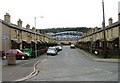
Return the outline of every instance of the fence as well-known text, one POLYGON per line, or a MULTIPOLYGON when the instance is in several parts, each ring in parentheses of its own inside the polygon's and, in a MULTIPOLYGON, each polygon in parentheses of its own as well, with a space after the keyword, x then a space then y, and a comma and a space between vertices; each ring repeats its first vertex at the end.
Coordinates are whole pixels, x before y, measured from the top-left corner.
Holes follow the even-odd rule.
MULTIPOLYGON (((89 46, 85 46, 78 44, 75 46, 85 51, 96 55, 96 56, 103 57, 104 57, 104 50, 100 48, 96 48, 89 46)), ((107 58, 109 58, 113 56, 117 56, 120 57, 120 49, 106 49, 105 51, 107 58)))

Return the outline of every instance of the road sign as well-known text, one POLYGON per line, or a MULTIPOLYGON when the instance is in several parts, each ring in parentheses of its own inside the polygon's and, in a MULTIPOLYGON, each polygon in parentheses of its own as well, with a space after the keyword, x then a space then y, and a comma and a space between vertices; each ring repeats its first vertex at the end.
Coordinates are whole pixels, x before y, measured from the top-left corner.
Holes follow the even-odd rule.
POLYGON ((2 39, 5 40, 5 39, 9 39, 9 36, 2 35, 2 39))

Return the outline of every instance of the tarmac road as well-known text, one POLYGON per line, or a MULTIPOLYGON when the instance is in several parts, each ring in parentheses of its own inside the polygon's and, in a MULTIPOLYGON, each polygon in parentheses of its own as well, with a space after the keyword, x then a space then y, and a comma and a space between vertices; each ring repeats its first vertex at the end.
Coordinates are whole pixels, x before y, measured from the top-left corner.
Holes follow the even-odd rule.
POLYGON ((1 66, 2 72, 2 81, 14 81, 18 79, 20 79, 27 76, 28 75, 32 72, 33 72, 34 67, 33 69, 33 67, 35 63, 39 60, 42 60, 45 56, 46 55, 41 55, 43 56, 40 56, 36 58, 31 58, 27 60, 16 60, 16 65, 7 65, 7 60, 1 60, 2 64, 2 68, 1 66))
POLYGON ((40 71, 37 76, 35 76, 32 78, 25 81, 118 81, 118 64, 113 63, 109 63, 99 62, 92 60, 88 59, 83 52, 76 49, 70 49, 70 47, 68 46, 63 46, 63 51, 59 52, 60 53, 56 56, 47 56, 47 58, 41 61, 42 62, 38 64, 37 67, 40 71))

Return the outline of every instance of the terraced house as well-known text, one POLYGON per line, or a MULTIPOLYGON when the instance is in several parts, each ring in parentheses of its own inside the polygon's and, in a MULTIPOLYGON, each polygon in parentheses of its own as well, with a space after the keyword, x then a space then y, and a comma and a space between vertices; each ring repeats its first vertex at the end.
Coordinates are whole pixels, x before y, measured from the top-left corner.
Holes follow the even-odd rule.
POLYGON ((40 34, 35 28, 34 26, 31 30, 30 27, 30 26, 28 23, 25 28, 23 27, 22 26, 22 22, 20 18, 17 22, 17 25, 10 22, 11 18, 12 17, 8 14, 10 13, 6 13, 6 15, 4 15, 4 20, 1 20, 0 18, 0 39, 1 37, 0 42, 0 51, 2 51, 10 49, 20 49, 20 50, 28 48, 33 50, 34 53, 36 47, 37 51, 40 51, 42 49, 43 51, 43 49, 45 50, 47 46, 48 45, 50 44, 48 43, 54 43, 51 41, 53 41, 50 37, 44 34, 40 34))
MULTIPOLYGON (((77 43, 79 48, 80 48, 92 53, 96 53, 98 55, 103 56, 104 40, 103 30, 101 27, 101 29, 97 27, 93 28, 90 28, 92 29, 82 34, 82 37, 80 38, 78 43, 77 43)), ((109 25, 105 27, 106 45, 107 43, 106 47, 106 51, 108 56, 115 55, 119 55, 120 57, 120 12, 118 15, 118 21, 114 23, 113 24, 113 20, 111 17, 108 22, 109 22, 109 25)))

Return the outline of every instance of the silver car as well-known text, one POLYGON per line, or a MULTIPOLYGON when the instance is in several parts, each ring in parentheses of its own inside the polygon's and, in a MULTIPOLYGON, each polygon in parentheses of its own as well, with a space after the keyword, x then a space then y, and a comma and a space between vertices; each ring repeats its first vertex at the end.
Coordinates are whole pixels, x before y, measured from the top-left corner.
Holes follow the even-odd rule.
POLYGON ((49 47, 47 51, 47 55, 57 55, 58 52, 57 51, 56 47, 49 47))

